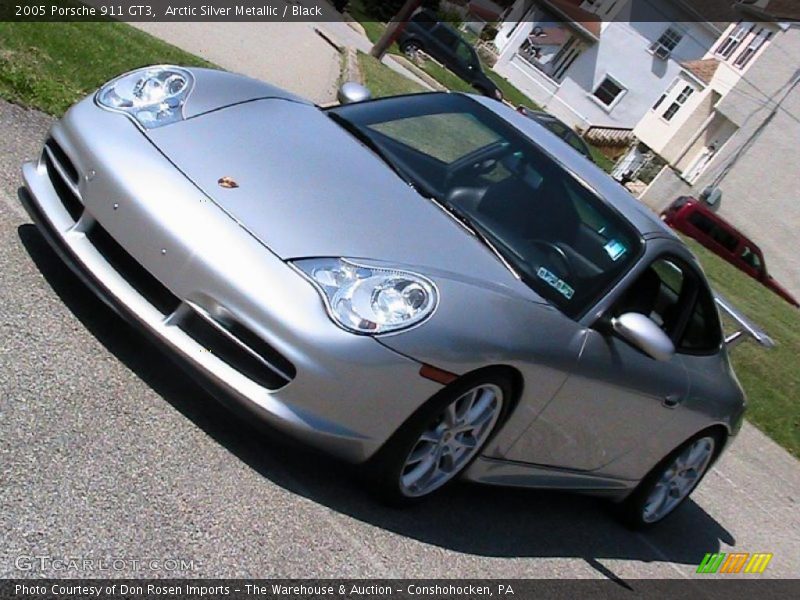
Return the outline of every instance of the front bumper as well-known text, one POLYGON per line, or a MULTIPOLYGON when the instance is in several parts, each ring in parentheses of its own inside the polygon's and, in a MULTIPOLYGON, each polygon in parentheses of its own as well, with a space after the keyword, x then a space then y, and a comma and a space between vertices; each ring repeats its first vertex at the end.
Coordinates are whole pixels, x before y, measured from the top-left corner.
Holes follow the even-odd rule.
POLYGON ((391 350, 371 338, 349 334, 330 322, 317 291, 291 267, 279 259, 203 194, 152 145, 126 117, 97 108, 89 98, 72 108, 51 130, 52 146, 37 163, 23 165, 25 188, 20 198, 41 231, 63 260, 110 306, 144 331, 224 393, 264 421, 319 448, 355 463, 368 459, 414 411, 442 386, 419 376, 420 364, 391 350))

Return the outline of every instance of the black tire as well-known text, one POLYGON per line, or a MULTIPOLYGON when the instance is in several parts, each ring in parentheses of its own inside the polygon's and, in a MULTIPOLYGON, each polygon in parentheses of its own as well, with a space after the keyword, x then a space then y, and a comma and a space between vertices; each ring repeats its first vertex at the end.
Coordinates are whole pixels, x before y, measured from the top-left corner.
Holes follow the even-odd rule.
POLYGON ((718 430, 705 430, 692 437, 682 444, 656 465, 640 483, 631 495, 622 502, 614 507, 615 516, 628 528, 634 530, 646 530, 655 526, 674 515, 690 496, 712 467, 722 448, 724 437, 718 430), (664 514, 657 518, 648 520, 645 516, 645 508, 648 500, 665 471, 671 467, 678 457, 692 445, 704 438, 709 438, 713 440, 714 447, 704 469, 682 498, 664 514))
POLYGON ((442 490, 458 478, 480 454, 482 449, 490 441, 504 421, 513 397, 513 380, 509 373, 500 369, 490 369, 467 375, 448 385, 435 395, 411 416, 384 445, 368 464, 368 471, 376 492, 382 501, 396 507, 407 506, 429 498, 442 490), (407 467, 406 462, 413 450, 423 443, 420 439, 423 433, 436 423, 442 423, 441 418, 446 408, 480 386, 492 386, 501 392, 500 405, 497 415, 487 434, 476 447, 469 458, 459 465, 445 481, 430 491, 419 495, 410 495, 401 483, 401 477, 407 467))

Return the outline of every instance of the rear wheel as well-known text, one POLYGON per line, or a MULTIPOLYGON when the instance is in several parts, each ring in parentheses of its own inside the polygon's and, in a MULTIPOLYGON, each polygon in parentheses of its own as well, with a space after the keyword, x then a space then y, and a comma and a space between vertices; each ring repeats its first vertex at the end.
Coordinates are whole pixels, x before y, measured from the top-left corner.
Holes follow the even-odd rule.
POLYGON ((379 453, 373 464, 379 491, 384 499, 393 504, 407 504, 429 496, 457 478, 478 455, 497 428, 510 400, 512 387, 510 379, 500 373, 475 376, 469 376, 450 385, 435 396, 419 411, 401 427, 379 453))
POLYGON ((704 432, 690 439, 664 459, 641 483, 634 493, 619 506, 619 516, 624 523, 634 529, 648 528, 660 522, 672 514, 689 496, 706 474, 719 450, 721 442, 718 435, 712 432, 704 432))

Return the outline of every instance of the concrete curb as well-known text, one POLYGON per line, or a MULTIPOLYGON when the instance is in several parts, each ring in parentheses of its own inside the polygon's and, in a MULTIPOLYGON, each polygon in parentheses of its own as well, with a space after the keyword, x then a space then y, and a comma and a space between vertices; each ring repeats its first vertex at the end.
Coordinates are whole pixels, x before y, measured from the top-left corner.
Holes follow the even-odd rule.
POLYGON ((428 86, 437 91, 447 91, 448 89, 427 73, 415 65, 414 63, 403 56, 397 55, 387 55, 389 60, 393 60, 402 67, 412 72, 417 77, 426 83, 428 86))

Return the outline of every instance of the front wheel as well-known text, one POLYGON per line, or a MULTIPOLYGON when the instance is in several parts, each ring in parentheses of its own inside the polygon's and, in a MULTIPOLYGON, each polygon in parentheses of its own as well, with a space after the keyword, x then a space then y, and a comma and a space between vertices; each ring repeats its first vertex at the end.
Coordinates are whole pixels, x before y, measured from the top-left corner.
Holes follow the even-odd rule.
POLYGON ((719 438, 714 434, 707 432, 691 438, 668 456, 645 478, 633 494, 619 506, 619 516, 624 523, 634 529, 648 528, 660 522, 673 513, 689 496, 706 474, 713 461, 720 443, 719 438))
POLYGON ((414 61, 418 58, 419 53, 422 49, 421 45, 415 41, 410 41, 403 44, 401 49, 407 58, 414 61))
POLYGON ((496 429, 510 400, 512 388, 510 378, 499 374, 467 377, 452 384, 435 396, 397 431, 376 457, 373 467, 381 496, 391 504, 407 504, 429 496, 457 478, 478 455, 496 429))

